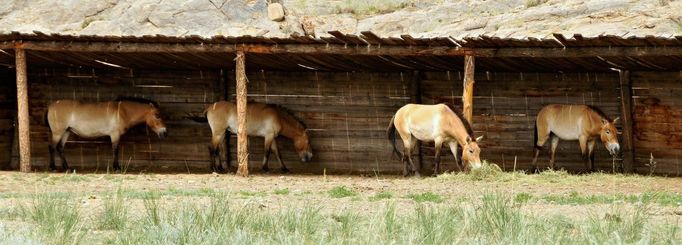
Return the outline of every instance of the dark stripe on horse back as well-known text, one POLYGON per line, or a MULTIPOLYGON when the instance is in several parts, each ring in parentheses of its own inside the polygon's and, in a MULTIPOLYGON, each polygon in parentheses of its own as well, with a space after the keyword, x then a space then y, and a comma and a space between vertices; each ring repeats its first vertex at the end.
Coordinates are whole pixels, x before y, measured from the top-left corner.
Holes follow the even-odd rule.
POLYGON ((159 104, 155 101, 149 99, 136 97, 120 96, 113 100, 117 102, 122 101, 126 101, 139 103, 146 104, 152 104, 154 107, 159 108, 159 104))
POLYGON ((452 104, 448 103, 440 103, 446 105, 450 110, 454 112, 463 123, 466 131, 467 131, 468 135, 472 138, 473 141, 474 137, 474 132, 470 123, 463 115, 461 111, 452 104))
POLYGON ((307 127, 305 123, 299 118, 290 110, 287 108, 277 104, 267 104, 267 106, 274 108, 284 116, 286 116, 290 117, 295 121, 299 123, 304 129, 307 129, 307 127))
POLYGON ((611 122, 611 119, 600 109, 594 106, 590 105, 586 105, 588 108, 595 112, 603 118, 610 122, 611 122))

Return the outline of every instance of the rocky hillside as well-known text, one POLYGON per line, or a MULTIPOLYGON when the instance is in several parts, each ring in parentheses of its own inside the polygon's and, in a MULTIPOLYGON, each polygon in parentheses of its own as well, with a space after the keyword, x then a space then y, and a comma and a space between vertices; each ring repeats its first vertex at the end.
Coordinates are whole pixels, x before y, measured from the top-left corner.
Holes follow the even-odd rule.
POLYGON ((547 37, 554 33, 563 33, 569 35, 580 33, 587 37, 605 34, 624 36, 643 36, 648 35, 665 36, 682 35, 682 0, 411 0, 185 0, 0 0, 0 32, 18 31, 28 33, 35 31, 50 33, 98 35, 153 35, 157 34, 173 36, 194 35, 206 36, 221 35, 237 36, 244 35, 283 37, 296 33, 323 36, 330 30, 338 30, 345 33, 356 33, 369 30, 381 36, 394 36, 409 34, 418 37, 451 36, 458 38, 483 34, 491 36, 520 38, 527 37, 547 37), (284 7, 284 20, 273 21, 268 15, 268 5, 273 2, 284 7))

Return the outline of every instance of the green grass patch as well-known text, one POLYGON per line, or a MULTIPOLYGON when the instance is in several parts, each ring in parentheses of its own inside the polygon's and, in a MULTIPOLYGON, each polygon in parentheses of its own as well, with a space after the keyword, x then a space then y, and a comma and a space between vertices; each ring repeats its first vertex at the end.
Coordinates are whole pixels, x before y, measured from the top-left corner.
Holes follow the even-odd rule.
POLYGON ((653 203, 665 206, 682 206, 682 194, 670 192, 645 192, 641 194, 620 194, 622 193, 614 194, 592 194, 586 195, 573 191, 567 194, 550 194, 538 197, 539 200, 543 200, 554 204, 571 205, 605 204, 618 203, 618 202, 638 204, 639 203, 653 203))
POLYGON ((32 230, 32 235, 41 240, 53 244, 80 244, 83 240, 85 233, 79 206, 77 200, 72 196, 65 197, 58 195, 42 194, 34 197, 29 205, 23 205, 19 207, 20 211, 20 216, 26 221, 34 223, 38 228, 32 230))
POLYGON ((371 201, 377 201, 386 199, 390 199, 394 196, 393 195, 391 192, 383 191, 378 193, 377 193, 374 195, 369 197, 368 200, 371 201))
POLYGON ((119 190, 113 195, 109 195, 104 198, 104 210, 99 219, 99 223, 98 228, 104 230, 120 230, 124 229, 129 219, 128 203, 126 203, 126 200, 121 190, 119 190))
POLYGON ((414 201, 419 203, 423 202, 427 202, 440 203, 444 201, 444 197, 440 195, 430 192, 423 192, 425 193, 417 194, 411 194, 407 195, 407 198, 414 200, 414 201))
POLYGON ((514 197, 514 202, 517 203, 521 204, 525 203, 529 201, 533 198, 533 195, 529 193, 523 192, 519 192, 521 193, 517 193, 514 197))
POLYGON ((333 198, 341 198, 354 196, 358 195, 358 193, 350 189, 345 186, 338 186, 333 188, 328 191, 329 196, 333 198))
POLYGON ((263 197, 267 196, 267 193, 265 192, 257 192, 245 191, 242 191, 238 192, 239 195, 247 197, 263 197))
POLYGON ((288 195, 290 192, 291 191, 287 188, 283 188, 281 189, 275 189, 273 192, 273 194, 280 195, 288 195))

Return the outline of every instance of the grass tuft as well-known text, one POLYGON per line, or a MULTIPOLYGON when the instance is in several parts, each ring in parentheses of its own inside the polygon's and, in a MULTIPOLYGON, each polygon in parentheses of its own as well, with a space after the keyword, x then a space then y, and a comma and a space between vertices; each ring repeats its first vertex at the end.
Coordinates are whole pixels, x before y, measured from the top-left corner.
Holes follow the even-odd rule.
POLYGON ((29 206, 20 206, 20 210, 21 216, 37 225, 38 229, 32 231, 37 238, 42 240, 51 244, 80 244, 85 234, 81 220, 81 216, 78 204, 73 197, 54 196, 47 194, 35 195, 29 206))
POLYGON ((288 195, 290 192, 291 191, 287 188, 283 188, 281 189, 275 189, 273 192, 273 194, 280 195, 288 195))
POLYGON ((329 196, 333 198, 342 198, 347 197, 356 196, 359 194, 358 193, 350 189, 345 186, 338 186, 333 188, 328 191, 329 196))
POLYGON ((430 192, 423 192, 425 193, 417 194, 411 194, 407 195, 407 197, 419 203, 424 202, 429 202, 440 203, 445 200, 444 199, 443 197, 437 194, 430 192))
POLYGON ((386 199, 390 199, 394 196, 393 195, 391 192, 383 191, 378 193, 377 193, 374 195, 369 197, 368 200, 371 201, 377 201, 386 199))
POLYGON ((114 196, 108 195, 104 200, 104 210, 99 220, 99 229, 106 230, 123 230, 128 222, 128 206, 121 190, 119 189, 114 196))

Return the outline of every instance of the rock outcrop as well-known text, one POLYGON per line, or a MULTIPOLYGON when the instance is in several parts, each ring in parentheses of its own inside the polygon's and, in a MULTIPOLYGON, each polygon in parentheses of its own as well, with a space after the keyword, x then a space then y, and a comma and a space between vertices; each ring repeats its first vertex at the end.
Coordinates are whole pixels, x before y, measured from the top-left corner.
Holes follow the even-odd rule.
POLYGON ((667 36, 682 35, 682 0, 491 0, 487 1, 469 0, 423 0, 419 1, 393 0, 348 1, 344 0, 284 0, 280 1, 264 0, 34 0, 1 0, 4 7, 0 9, 0 32, 16 31, 26 33, 37 31, 48 33, 95 35, 162 35, 175 36, 196 35, 208 37, 216 35, 240 36, 245 35, 276 37, 286 37, 293 34, 325 36, 332 30, 355 34, 369 30, 380 36, 396 36, 407 34, 419 37, 451 36, 457 38, 482 35, 521 38, 526 37, 549 38, 553 32, 569 35, 580 33, 587 37, 605 34, 623 36, 667 36), (282 4, 284 15, 269 16, 268 2, 282 4))

